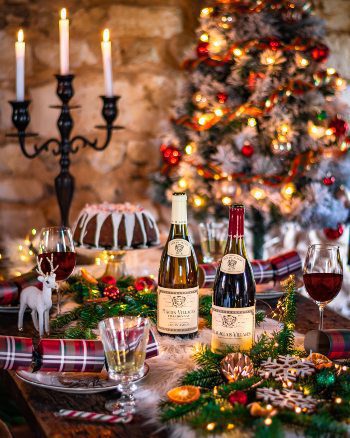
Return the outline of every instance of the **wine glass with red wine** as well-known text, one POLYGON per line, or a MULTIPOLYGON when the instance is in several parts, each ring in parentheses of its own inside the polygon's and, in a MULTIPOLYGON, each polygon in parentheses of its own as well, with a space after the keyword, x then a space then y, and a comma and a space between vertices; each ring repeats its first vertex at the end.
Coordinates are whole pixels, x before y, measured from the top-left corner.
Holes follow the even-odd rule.
POLYGON ((332 301, 338 294, 341 288, 343 280, 343 266, 340 254, 339 247, 335 245, 319 244, 314 244, 309 247, 306 257, 303 270, 303 278, 306 290, 311 298, 315 301, 319 308, 320 316, 319 330, 323 330, 323 312, 326 305, 332 301))
MULTIPOLYGON (((75 268, 76 260, 76 256, 71 229, 67 227, 60 226, 56 227, 49 227, 41 229, 39 244, 39 259, 42 260, 41 267, 43 273, 50 272, 50 265, 51 255, 53 258, 53 266, 54 268, 58 267, 55 272, 57 282, 63 281, 69 278, 75 268)), ((57 293, 57 313, 61 314, 61 294, 58 286, 57 293)))

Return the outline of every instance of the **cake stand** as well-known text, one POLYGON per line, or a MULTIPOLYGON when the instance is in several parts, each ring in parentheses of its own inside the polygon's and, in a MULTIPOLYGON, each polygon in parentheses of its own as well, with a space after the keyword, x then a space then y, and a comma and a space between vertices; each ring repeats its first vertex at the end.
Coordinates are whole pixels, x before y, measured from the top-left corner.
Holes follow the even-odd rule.
POLYGON ((81 245, 76 247, 77 250, 81 249, 90 255, 93 254, 95 259, 100 259, 100 264, 106 264, 105 270, 102 276, 112 276, 117 279, 124 276, 129 275, 127 267, 126 258, 127 254, 131 252, 145 250, 149 250, 159 248, 160 244, 156 244, 151 246, 142 246, 134 248, 122 249, 111 249, 97 248, 85 245, 81 245))

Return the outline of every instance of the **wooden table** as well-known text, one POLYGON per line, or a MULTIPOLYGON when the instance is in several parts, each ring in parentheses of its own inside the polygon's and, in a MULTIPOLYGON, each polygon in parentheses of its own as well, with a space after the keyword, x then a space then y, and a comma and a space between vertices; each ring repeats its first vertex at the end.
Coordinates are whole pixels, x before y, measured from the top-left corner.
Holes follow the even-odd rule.
MULTIPOLYGON (((34 435, 38 437, 53 438, 77 438, 82 437, 107 438, 111 437, 126 438, 151 437, 158 438, 167 437, 166 431, 155 433, 153 428, 144 426, 142 418, 136 417, 129 425, 117 425, 111 426, 94 424, 83 422, 66 421, 54 417, 53 413, 61 408, 103 412, 105 400, 112 395, 92 395, 86 396, 65 394, 33 387, 19 380, 13 372, 1 372, 0 377, 26 418, 34 435)), ((319 315, 317 306, 305 297, 297 296, 297 314, 296 329, 301 333, 305 333, 309 330, 317 327, 319 315)), ((350 321, 331 310, 326 309, 324 321, 325 328, 341 327, 350 329, 350 321)), ((6 334, 17 335, 17 315, 2 315, 0 317, 0 334, 6 334)), ((33 336, 34 334, 30 317, 26 315, 23 336, 33 336)))

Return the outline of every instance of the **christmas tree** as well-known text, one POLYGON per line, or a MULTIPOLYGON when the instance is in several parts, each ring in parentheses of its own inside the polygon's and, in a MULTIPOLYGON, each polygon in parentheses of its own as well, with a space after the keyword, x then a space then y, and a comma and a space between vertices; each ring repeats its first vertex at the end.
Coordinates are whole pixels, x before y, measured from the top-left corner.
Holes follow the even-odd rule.
POLYGON ((348 125, 346 121, 348 108, 339 99, 339 92, 345 88, 345 82, 334 69, 325 65, 330 51, 324 41, 324 24, 313 12, 310 2, 305 0, 218 0, 200 11, 200 25, 197 31, 198 41, 194 51, 184 65, 189 70, 189 80, 183 93, 176 104, 172 121, 173 132, 164 138, 161 146, 162 168, 155 178, 156 199, 166 201, 172 191, 187 191, 192 210, 197 218, 227 216, 227 206, 234 202, 243 202, 246 206, 252 230, 255 236, 254 257, 261 257, 262 237, 272 225, 287 221, 298 222, 304 229, 321 228, 334 237, 342 232, 342 227, 349 217, 345 188, 350 187, 350 171, 348 125))

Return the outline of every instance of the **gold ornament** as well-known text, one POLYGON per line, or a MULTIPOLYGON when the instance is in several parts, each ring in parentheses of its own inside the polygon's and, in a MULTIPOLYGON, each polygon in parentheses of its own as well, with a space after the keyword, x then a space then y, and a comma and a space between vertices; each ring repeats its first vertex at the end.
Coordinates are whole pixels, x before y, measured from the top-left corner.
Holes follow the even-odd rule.
POLYGON ((226 379, 230 382, 234 382, 241 378, 248 378, 253 376, 254 372, 253 365, 250 358, 246 355, 241 353, 229 353, 220 363, 220 368, 222 373, 226 379))
POLYGON ((320 370, 325 368, 329 368, 333 366, 333 362, 324 355, 319 353, 311 353, 307 358, 308 361, 312 362, 317 370, 320 370))

